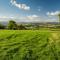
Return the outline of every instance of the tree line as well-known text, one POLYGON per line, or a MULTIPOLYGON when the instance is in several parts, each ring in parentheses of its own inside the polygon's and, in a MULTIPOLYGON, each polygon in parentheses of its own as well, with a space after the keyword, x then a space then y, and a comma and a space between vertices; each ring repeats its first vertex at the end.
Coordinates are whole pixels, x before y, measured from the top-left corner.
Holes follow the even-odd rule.
POLYGON ((23 30, 27 28, 23 25, 21 24, 18 25, 15 21, 11 20, 10 20, 6 26, 2 24, 0 24, 0 29, 4 29, 15 30, 23 30))
POLYGON ((0 24, 0 29, 4 29, 15 30, 40 30, 41 28, 45 28, 54 29, 52 28, 56 29, 60 29, 60 24, 55 24, 57 25, 53 24, 48 25, 50 24, 40 24, 42 25, 38 24, 17 24, 15 21, 11 20, 10 20, 6 26, 2 24, 0 24))

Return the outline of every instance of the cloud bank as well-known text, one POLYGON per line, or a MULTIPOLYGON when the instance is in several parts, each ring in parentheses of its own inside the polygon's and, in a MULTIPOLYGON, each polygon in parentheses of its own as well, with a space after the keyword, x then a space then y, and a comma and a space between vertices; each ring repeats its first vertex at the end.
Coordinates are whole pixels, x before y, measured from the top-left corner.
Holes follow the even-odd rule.
POLYGON ((12 0, 10 1, 12 4, 13 5, 20 9, 25 10, 30 10, 30 7, 25 4, 19 4, 15 1, 17 0, 12 0))
POLYGON ((53 21, 57 22, 57 18, 53 17, 54 18, 51 18, 47 17, 49 18, 44 18, 40 16, 33 14, 33 15, 21 16, 0 16, 0 21, 4 21, 5 22, 11 20, 13 20, 17 22, 32 22, 36 23, 39 22, 37 23, 44 22, 55 22, 53 21))
POLYGON ((47 12, 46 14, 50 16, 54 16, 60 14, 60 11, 56 11, 54 12, 47 12))
POLYGON ((0 16, 0 20, 1 19, 0 21, 7 21, 11 20, 11 19, 17 22, 42 22, 43 21, 41 17, 37 15, 33 14, 33 15, 21 16, 14 16, 16 17, 12 16, 0 16))

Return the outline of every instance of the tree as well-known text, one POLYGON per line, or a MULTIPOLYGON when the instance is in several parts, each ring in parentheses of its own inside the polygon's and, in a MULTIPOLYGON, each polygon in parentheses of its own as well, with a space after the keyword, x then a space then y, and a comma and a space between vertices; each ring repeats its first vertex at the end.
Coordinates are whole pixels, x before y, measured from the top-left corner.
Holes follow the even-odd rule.
POLYGON ((10 20, 8 24, 8 29, 16 30, 17 29, 17 25, 15 21, 11 20, 10 20))
POLYGON ((0 25, 0 29, 5 29, 5 26, 1 24, 0 25))
POLYGON ((25 30, 27 28, 25 26, 21 24, 21 25, 18 26, 18 29, 21 30, 25 30))
POLYGON ((58 14, 59 22, 60 24, 60 13, 58 14))

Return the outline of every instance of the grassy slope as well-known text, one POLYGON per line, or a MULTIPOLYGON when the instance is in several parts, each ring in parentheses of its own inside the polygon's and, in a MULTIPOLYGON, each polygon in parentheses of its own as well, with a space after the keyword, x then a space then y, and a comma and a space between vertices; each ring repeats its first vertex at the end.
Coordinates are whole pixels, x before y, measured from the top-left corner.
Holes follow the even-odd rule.
POLYGON ((33 31, 34 30, 27 31, 29 30, 25 31, 27 30, 23 31, 25 30, 21 31, 16 31, 10 30, 12 31, 8 30, 4 30, 2 31, 1 29, 0 34, 0 60, 60 60, 60 32, 56 31, 55 32, 51 31, 46 31, 48 30, 44 31, 45 30, 41 31, 37 30, 33 31))

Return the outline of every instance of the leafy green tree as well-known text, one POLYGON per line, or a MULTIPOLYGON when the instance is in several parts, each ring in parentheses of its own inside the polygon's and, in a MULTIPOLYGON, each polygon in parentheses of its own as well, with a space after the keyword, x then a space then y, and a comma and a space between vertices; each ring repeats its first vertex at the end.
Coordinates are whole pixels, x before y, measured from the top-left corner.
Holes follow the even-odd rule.
POLYGON ((60 23, 60 12, 58 15, 59 21, 59 25, 60 23))
POLYGON ((27 24, 26 27, 32 27, 32 24, 27 24))
POLYGON ((21 24, 22 25, 18 25, 18 29, 21 30, 25 30, 27 28, 25 26, 21 24))
POLYGON ((1 24, 0 25, 0 29, 5 29, 5 26, 1 24))
POLYGON ((8 29, 16 30, 17 29, 17 25, 15 21, 11 20, 10 20, 8 24, 8 29))
POLYGON ((36 25, 35 29, 39 30, 40 28, 40 26, 38 25, 36 25))

